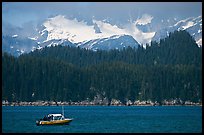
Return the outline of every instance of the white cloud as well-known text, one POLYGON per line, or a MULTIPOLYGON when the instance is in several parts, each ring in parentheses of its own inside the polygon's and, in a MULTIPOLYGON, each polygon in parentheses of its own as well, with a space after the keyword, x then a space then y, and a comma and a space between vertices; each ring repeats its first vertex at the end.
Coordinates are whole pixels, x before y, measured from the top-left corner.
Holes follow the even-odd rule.
POLYGON ((134 23, 141 25, 145 25, 151 23, 151 22, 153 18, 152 16, 147 14, 143 14, 141 18, 136 20, 136 22, 134 23))
POLYGON ((133 37, 139 44, 143 44, 145 45, 146 43, 150 43, 151 41, 151 40, 155 34, 155 32, 143 32, 136 27, 138 26, 135 26, 135 23, 129 23, 131 24, 127 24, 125 27, 125 29, 126 33, 127 33, 133 37))
POLYGON ((153 18, 152 16, 145 14, 144 13, 143 17, 138 20, 134 21, 136 22, 129 21, 129 23, 127 24, 122 28, 117 27, 116 25, 112 25, 108 23, 100 21, 98 21, 94 20, 94 23, 96 23, 100 29, 102 33, 100 34, 104 35, 101 37, 108 37, 114 35, 124 35, 122 34, 131 35, 139 44, 143 44, 150 43, 151 41, 151 40, 155 34, 155 32, 143 32, 137 28, 136 24, 140 23, 145 24, 151 23, 151 21, 153 18))
POLYGON ((143 44, 150 43, 152 38, 155 34, 155 32, 143 32, 139 30, 135 24, 135 22, 136 22, 144 24, 149 23, 150 23, 153 17, 147 16, 149 15, 144 15, 143 20, 144 18, 143 23, 142 23, 141 18, 139 21, 137 20, 134 22, 130 22, 123 27, 124 28, 119 28, 118 26, 110 24, 111 23, 95 20, 93 20, 93 23, 97 25, 102 33, 95 33, 94 25, 88 25, 83 21, 79 21, 76 19, 70 20, 72 19, 68 19, 61 15, 48 19, 44 24, 45 28, 48 32, 48 36, 46 41, 45 42, 52 39, 66 39, 74 43, 84 42, 95 39, 101 38, 105 38, 110 37, 114 35, 122 35, 126 34, 127 35, 131 35, 138 43, 143 44))

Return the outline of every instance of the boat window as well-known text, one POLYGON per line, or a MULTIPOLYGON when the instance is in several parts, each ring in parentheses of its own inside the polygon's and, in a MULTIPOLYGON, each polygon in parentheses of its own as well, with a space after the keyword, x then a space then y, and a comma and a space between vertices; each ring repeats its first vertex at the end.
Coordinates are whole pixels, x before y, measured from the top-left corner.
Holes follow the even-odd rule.
POLYGON ((62 118, 62 116, 56 116, 55 115, 54 120, 61 120, 62 118))

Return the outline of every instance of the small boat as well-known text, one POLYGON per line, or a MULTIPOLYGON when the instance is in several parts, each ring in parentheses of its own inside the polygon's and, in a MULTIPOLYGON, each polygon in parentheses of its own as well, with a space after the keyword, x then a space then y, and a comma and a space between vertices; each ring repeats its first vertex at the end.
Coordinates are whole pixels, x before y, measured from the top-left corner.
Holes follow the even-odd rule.
POLYGON ((74 119, 66 118, 64 117, 64 113, 62 114, 49 114, 42 119, 36 121, 36 124, 37 126, 42 125, 61 125, 68 124, 74 119))

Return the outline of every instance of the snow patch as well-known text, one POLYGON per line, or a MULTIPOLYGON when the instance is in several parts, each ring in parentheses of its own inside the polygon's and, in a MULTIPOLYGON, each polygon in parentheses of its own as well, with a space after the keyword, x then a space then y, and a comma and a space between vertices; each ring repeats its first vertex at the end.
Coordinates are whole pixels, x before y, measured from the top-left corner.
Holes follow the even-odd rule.
POLYGON ((66 16, 59 15, 53 18, 49 18, 44 24, 45 28, 48 32, 48 34, 47 41, 53 39, 65 39, 75 42, 73 43, 81 42, 85 40, 90 40, 94 38, 98 38, 100 36, 96 36, 94 28, 94 26, 89 26, 83 21, 80 22, 76 19, 71 20, 66 18, 64 17, 66 16))
POLYGON ((100 21, 94 20, 92 21, 97 24, 100 29, 102 33, 101 34, 97 33, 99 34, 97 35, 101 35, 100 38, 104 38, 109 37, 115 35, 121 35, 126 34, 126 33, 125 29, 121 29, 116 26, 117 25, 112 25, 108 23, 100 21))
POLYGON ((20 51, 22 55, 25 51, 24 50, 20 50, 20 51))
POLYGON ((191 17, 183 20, 178 21, 176 24, 173 25, 176 26, 181 23, 187 22, 187 20, 191 19, 191 17))
POLYGON ((18 50, 16 51, 21 53, 19 54, 22 54, 26 51, 22 50, 16 49, 18 50))
POLYGON ((169 36, 169 32, 167 30, 166 32, 167 36, 169 36))
POLYGON ((14 38, 18 37, 18 35, 14 34, 16 35, 11 36, 14 38))
POLYGON ((195 42, 199 45, 197 46, 201 47, 202 45, 202 38, 200 38, 200 39, 195 42))
POLYGON ((32 47, 31 53, 32 52, 37 49, 36 48, 36 47, 32 47))
POLYGON ((125 34, 121 34, 123 35, 116 35, 109 38, 112 39, 117 39, 121 37, 121 36, 125 36, 125 34))
POLYGON ((188 28, 193 26, 194 24, 194 22, 190 21, 184 26, 181 27, 184 29, 184 30, 188 28))
POLYGON ((38 38, 39 37, 35 37, 31 38, 33 37, 27 37, 32 40, 37 40, 38 38))
POLYGON ((38 48, 37 49, 39 50, 43 48, 44 47, 42 47, 38 45, 38 48))

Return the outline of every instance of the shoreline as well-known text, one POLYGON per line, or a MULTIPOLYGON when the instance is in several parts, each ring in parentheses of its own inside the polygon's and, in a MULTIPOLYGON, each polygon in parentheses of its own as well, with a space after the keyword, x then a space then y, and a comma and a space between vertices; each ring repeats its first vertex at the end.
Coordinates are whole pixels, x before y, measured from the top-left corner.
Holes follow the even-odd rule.
MULTIPOLYGON (((91 106, 105 106, 103 107, 108 106, 129 106, 127 105, 62 105, 65 106, 85 106, 83 107, 88 106, 86 107, 91 106)), ((155 105, 158 106, 201 106, 202 108, 202 105, 155 105)), ((1 105, 4 106, 46 106, 44 105, 1 105)), ((153 106, 151 105, 130 105, 133 106, 139 106, 137 107, 141 106, 145 106, 148 107, 149 106, 153 106)), ((48 105, 51 106, 63 106, 61 105, 48 105)))
POLYGON ((158 104, 160 103, 147 102, 141 101, 143 102, 132 103, 128 103, 124 104, 120 102, 121 103, 99 103, 87 102, 81 101, 83 102, 62 102, 46 101, 42 101, 28 102, 24 102, 20 101, 14 102, 2 101, 2 106, 202 106, 202 103, 198 103, 190 102, 189 101, 182 103, 184 104, 178 103, 164 103, 158 104))

